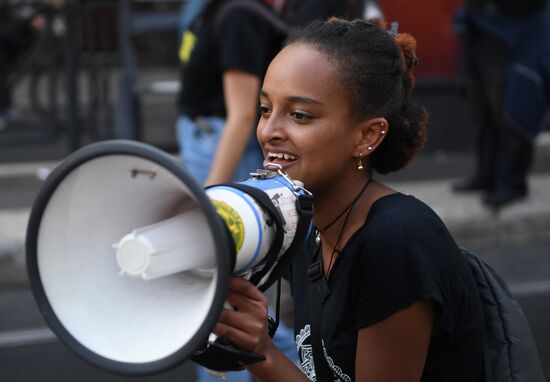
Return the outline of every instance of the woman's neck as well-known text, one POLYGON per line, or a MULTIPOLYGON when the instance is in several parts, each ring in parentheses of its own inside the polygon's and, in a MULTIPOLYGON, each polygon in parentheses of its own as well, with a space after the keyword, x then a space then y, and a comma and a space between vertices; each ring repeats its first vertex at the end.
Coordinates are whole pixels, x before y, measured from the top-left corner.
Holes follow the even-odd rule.
MULTIPOLYGON (((313 219, 314 225, 322 230, 329 225, 333 226, 338 225, 338 221, 334 222, 335 219, 347 209, 357 196, 361 193, 359 199, 362 199, 372 186, 372 184, 363 189, 368 182, 375 183, 375 181, 366 176, 360 176, 348 182, 341 182, 331 187, 324 187, 322 191, 314 192, 314 214, 313 219)), ((338 220, 342 220, 344 216, 340 216, 338 220)), ((362 202, 357 199, 356 203, 362 202)))
POLYGON ((339 251, 354 233, 358 229, 364 224, 372 205, 381 197, 394 193, 394 190, 368 177, 362 178, 320 194, 319 196, 315 193, 313 223, 316 226, 323 244, 323 251, 325 256, 333 250, 335 245, 339 251))

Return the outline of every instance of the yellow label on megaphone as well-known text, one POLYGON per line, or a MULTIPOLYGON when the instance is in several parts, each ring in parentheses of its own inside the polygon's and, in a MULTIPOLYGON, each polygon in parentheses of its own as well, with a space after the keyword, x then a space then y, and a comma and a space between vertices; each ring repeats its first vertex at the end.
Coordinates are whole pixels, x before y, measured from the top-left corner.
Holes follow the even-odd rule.
POLYGON ((236 248, 236 252, 240 251, 244 242, 245 230, 243 221, 240 215, 228 204, 224 202, 217 200, 211 200, 211 201, 217 212, 219 216, 223 219, 231 234, 236 248))

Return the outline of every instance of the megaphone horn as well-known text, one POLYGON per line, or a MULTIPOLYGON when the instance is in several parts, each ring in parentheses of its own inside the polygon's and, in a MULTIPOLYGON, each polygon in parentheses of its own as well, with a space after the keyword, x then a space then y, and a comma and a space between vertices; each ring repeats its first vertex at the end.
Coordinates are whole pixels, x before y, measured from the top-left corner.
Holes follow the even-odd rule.
POLYGON ((31 289, 47 324, 68 347, 79 356, 97 366, 116 373, 138 375, 160 372, 190 358, 214 370, 242 368, 242 354, 230 362, 221 363, 209 354, 220 347, 207 341, 224 305, 229 275, 242 275, 264 291, 276 280, 298 247, 303 243, 311 217, 311 194, 277 167, 272 171, 260 170, 243 182, 211 187, 205 190, 193 180, 178 161, 163 151, 142 143, 127 141, 105 141, 86 146, 67 157, 47 178, 34 203, 28 225, 26 246, 27 266, 31 289))

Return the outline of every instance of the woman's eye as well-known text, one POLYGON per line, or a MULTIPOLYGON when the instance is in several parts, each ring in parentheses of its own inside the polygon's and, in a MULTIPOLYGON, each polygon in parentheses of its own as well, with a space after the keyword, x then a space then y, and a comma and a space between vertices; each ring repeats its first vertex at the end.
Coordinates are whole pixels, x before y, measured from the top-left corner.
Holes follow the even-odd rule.
POLYGON ((271 111, 271 109, 265 106, 260 105, 259 108, 259 112, 261 115, 265 115, 270 113, 271 111))
POLYGON ((300 112, 293 112, 289 114, 295 120, 300 121, 304 121, 308 120, 312 118, 310 115, 300 112))

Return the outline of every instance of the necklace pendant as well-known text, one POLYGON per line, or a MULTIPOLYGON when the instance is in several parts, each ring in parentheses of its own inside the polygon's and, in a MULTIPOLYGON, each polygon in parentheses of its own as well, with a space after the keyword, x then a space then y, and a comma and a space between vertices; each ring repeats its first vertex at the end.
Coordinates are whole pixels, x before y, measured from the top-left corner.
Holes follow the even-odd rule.
POLYGON ((317 229, 316 231, 315 236, 315 243, 318 247, 320 245, 321 241, 320 233, 317 229))

